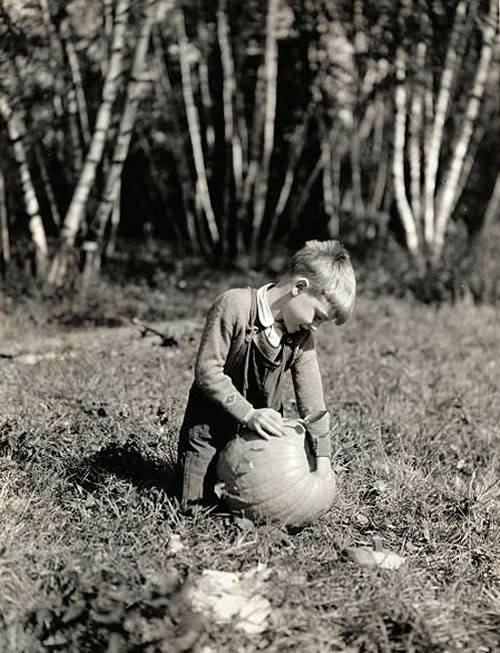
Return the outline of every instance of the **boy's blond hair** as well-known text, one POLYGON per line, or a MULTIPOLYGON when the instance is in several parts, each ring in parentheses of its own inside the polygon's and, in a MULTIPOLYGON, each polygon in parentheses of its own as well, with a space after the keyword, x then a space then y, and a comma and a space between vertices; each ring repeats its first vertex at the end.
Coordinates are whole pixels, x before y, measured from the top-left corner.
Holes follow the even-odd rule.
POLYGON ((356 289, 356 281, 349 253, 339 240, 310 240, 292 256, 287 265, 286 275, 292 277, 305 276, 310 282, 309 293, 325 296, 334 310, 334 319, 337 324, 344 324, 353 312, 356 289))

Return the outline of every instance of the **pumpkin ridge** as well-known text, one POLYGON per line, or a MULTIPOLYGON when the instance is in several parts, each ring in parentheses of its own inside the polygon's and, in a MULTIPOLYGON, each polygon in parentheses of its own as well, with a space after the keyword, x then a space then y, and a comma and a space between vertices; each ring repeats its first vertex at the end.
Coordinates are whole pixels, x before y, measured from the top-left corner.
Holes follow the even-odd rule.
POLYGON ((275 509, 272 508, 271 498, 257 505, 260 512, 268 511, 276 519, 282 520, 290 524, 288 517, 290 510, 290 495, 294 492, 300 497, 302 494, 302 488, 309 482, 309 478, 305 477, 288 489, 288 491, 281 493, 279 497, 281 505, 275 509), (286 499, 285 504, 283 506, 283 500, 286 499))

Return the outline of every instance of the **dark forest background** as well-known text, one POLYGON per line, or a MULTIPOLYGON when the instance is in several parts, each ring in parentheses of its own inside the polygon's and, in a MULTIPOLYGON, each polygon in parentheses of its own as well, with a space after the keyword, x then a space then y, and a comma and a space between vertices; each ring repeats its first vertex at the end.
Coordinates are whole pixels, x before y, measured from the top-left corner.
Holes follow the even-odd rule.
POLYGON ((243 3, 233 0, 0 0, 0 183, 1 269, 4 288, 11 296, 36 286, 46 298, 59 289, 87 285, 90 278, 177 270, 182 260, 195 269, 279 272, 289 251, 308 239, 340 237, 353 252, 361 282, 378 292, 412 293, 423 300, 453 300, 466 294, 480 301, 496 301, 500 295, 499 21, 497 0, 249 0, 243 3))

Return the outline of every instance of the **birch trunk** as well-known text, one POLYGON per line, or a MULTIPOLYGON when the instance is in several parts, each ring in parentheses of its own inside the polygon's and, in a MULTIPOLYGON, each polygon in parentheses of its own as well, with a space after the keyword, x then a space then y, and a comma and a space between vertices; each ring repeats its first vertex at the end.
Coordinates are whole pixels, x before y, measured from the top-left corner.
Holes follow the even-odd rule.
MULTIPOLYGON (((235 129, 234 108, 234 98, 236 86, 234 64, 229 34, 229 23, 227 15, 227 0, 219 0, 217 12, 217 32, 223 76, 222 82, 225 152, 224 169, 224 183, 222 203, 223 207, 222 223, 223 245, 223 251, 225 255, 229 247, 228 226, 232 187, 234 182, 235 202, 237 206, 241 197, 242 179, 243 175, 242 168, 242 154, 241 143, 235 129)), ((238 253, 242 249, 241 242, 241 234, 235 233, 238 253)))
POLYGON ((305 183, 302 188, 297 201, 293 206, 290 212, 287 231, 279 240, 279 242, 284 242, 290 233, 296 229, 299 217, 308 201, 313 187, 323 169, 328 163, 328 151, 322 150, 317 160, 305 183))
POLYGON ((481 123, 477 123, 466 157, 464 161, 453 204, 449 213, 452 215, 465 189, 476 158, 477 151, 486 131, 485 125, 489 125, 491 123, 489 118, 485 118, 481 123))
POLYGON ((460 0, 457 6, 440 83, 440 87, 435 107, 433 122, 429 138, 425 148, 424 215, 424 237, 428 247, 432 252, 434 239, 435 214, 434 216, 436 182, 445 123, 449 110, 451 95, 451 91, 458 64, 458 45, 464 26, 469 0, 460 0))
POLYGON ((400 47, 396 54, 396 77, 395 100, 394 135, 393 174, 394 191, 401 220, 404 229, 406 242, 408 250, 418 263, 420 260, 419 241, 417 228, 413 213, 406 194, 404 167, 405 163, 406 118, 407 108, 406 73, 405 55, 400 47))
POLYGON ((221 61, 223 73, 223 99, 224 129, 226 148, 231 154, 231 165, 235 188, 236 201, 238 202, 241 194, 243 179, 243 157, 241 141, 236 129, 234 111, 234 103, 236 87, 234 61, 230 41, 229 25, 227 15, 227 0, 220 0, 217 15, 217 31, 221 56, 221 61))
POLYGON ((495 218, 499 216, 500 210, 500 170, 497 175, 494 187, 484 215, 483 221, 481 227, 481 232, 485 233, 495 218))
POLYGON ((167 108, 173 124, 173 145, 170 149, 176 165, 182 192, 182 199, 186 221, 186 226, 190 247, 195 252, 200 252, 200 244, 198 240, 196 220, 191 207, 193 202, 193 194, 191 190, 193 185, 188 164, 183 153, 186 149, 183 138, 183 132, 176 108, 172 101, 173 95, 168 70, 165 64, 165 53, 160 36, 155 29, 153 35, 153 41, 155 52, 156 74, 156 92, 167 108))
POLYGON ((130 5, 130 0, 118 0, 114 25, 112 53, 102 92, 102 100, 97 115, 96 122, 89 150, 82 171, 63 223, 60 238, 60 249, 56 254, 52 263, 49 275, 49 281, 54 284, 61 284, 66 271, 66 256, 67 250, 73 247, 77 234, 85 215, 88 198, 96 176, 97 168, 102 158, 107 135, 112 117, 112 107, 118 91, 119 79, 122 73, 122 69, 126 30, 130 5))
POLYGON ((121 178, 119 178, 117 182, 116 196, 117 196, 112 208, 110 224, 110 231, 105 248, 105 257, 111 256, 115 252, 117 236, 121 217, 121 206, 120 202, 121 188, 121 178))
POLYGON ((66 19, 61 22, 61 36, 64 44, 65 52, 69 66, 78 114, 79 118, 83 141, 86 147, 90 144, 91 137, 87 106, 78 57, 72 40, 73 36, 68 20, 66 19))
POLYGON ((416 223, 420 229, 422 220, 421 201, 421 190, 422 186, 421 171, 422 166, 421 157, 422 133, 424 121, 423 118, 423 110, 424 92, 422 75, 425 69, 426 51, 426 45, 423 41, 417 44, 416 63, 416 82, 413 88, 410 106, 409 147, 410 193, 412 210, 416 223))
POLYGON ((242 187, 243 185, 243 179, 248 169, 249 155, 249 139, 248 128, 245 113, 245 101, 241 89, 237 88, 235 90, 235 125, 237 130, 239 141, 241 145, 242 169, 242 187))
POLYGON ((341 171, 341 158, 332 152, 330 160, 330 173, 332 181, 332 215, 328 225, 328 234, 330 238, 339 238, 340 234, 340 218, 341 196, 341 187, 340 183, 341 171))
POLYGON ((148 0, 142 18, 142 24, 138 36, 131 71, 131 77, 127 87, 126 97, 110 165, 108 171, 104 190, 95 216, 97 242, 101 245, 109 217, 113 210, 113 206, 119 202, 121 176, 128 153, 143 84, 144 67, 149 44, 153 19, 152 9, 154 0, 148 0))
POLYGON ((356 119, 355 120, 351 136, 350 156, 351 166, 351 174, 353 193, 353 216, 356 222, 362 220, 365 214, 365 209, 362 188, 362 180, 360 156, 360 144, 359 133, 357 128, 356 119))
POLYGON ((68 123, 72 149, 74 181, 75 183, 82 169, 83 163, 84 155, 81 143, 79 124, 79 119, 77 102, 75 89, 71 86, 67 91, 68 123))
POLYGON ((264 61, 265 87, 266 91, 265 99, 264 120, 263 148, 262 159, 256 180, 251 249, 252 255, 255 255, 264 217, 269 182, 270 162, 273 149, 276 111, 276 106, 278 55, 276 32, 276 23, 278 7, 278 0, 268 0, 268 6, 266 24, 266 39, 264 61))
MULTIPOLYGON (((304 148, 306 141, 307 132, 316 106, 316 102, 310 104, 305 113, 304 119, 296 128, 292 137, 290 145, 290 151, 284 179, 281 188, 279 196, 270 221, 265 239, 265 248, 267 249, 272 241, 279 223, 280 218, 286 207, 291 194, 292 189, 295 178, 296 169, 304 148)), ((331 150, 331 143, 329 147, 331 150)))
POLYGON ((323 204, 328 226, 331 229, 334 223, 335 217, 334 181, 332 173, 332 152, 330 143, 328 138, 323 138, 321 144, 321 150, 325 158, 326 162, 322 172, 323 204))
POLYGON ((53 103, 56 116, 60 119, 64 116, 64 104, 63 100, 64 94, 64 83, 60 73, 61 68, 57 65, 61 58, 61 50, 54 25, 53 23, 48 0, 38 0, 42 14, 42 18, 49 42, 49 49, 51 57, 51 70, 54 77, 54 90, 53 103))
POLYGON ((208 228, 213 244, 219 244, 219 233, 210 195, 201 140, 199 115, 194 100, 193 88, 188 53, 189 44, 187 39, 183 9, 177 9, 175 16, 175 21, 177 32, 181 73, 182 87, 191 144, 197 178, 196 183, 196 195, 205 214, 208 228))
MULTIPOLYGON (((264 251, 267 251, 274 237, 280 218, 284 211, 290 197, 293 185, 295 179, 296 169, 306 143, 307 133, 312 119, 316 111, 318 103, 321 97, 320 86, 323 80, 327 70, 327 66, 322 66, 316 75, 311 86, 311 98, 306 108, 302 121, 296 126, 290 142, 286 172, 281 187, 280 193, 268 226, 268 229, 264 241, 264 251)), ((332 149, 331 138, 328 146, 332 149)))
POLYGON ((445 182, 439 192, 436 201, 435 237, 432 250, 435 260, 440 258, 444 245, 446 226, 451 215, 451 211, 454 204, 465 159, 479 113, 484 92, 488 72, 493 52, 493 46, 496 34, 498 18, 498 0, 490 0, 489 13, 483 29, 483 44, 473 85, 462 123, 460 134, 454 146, 450 163, 444 176, 445 182))
POLYGON ((385 102, 380 95, 376 102, 377 106, 377 113, 374 128, 373 145, 371 153, 372 161, 374 161, 377 169, 375 181, 369 206, 369 212, 373 215, 379 214, 388 183, 389 162, 389 158, 384 139, 386 112, 385 102))
POLYGON ((61 222, 60 214, 58 209, 49 175, 48 173, 43 155, 37 143, 35 143, 34 148, 36 158, 48 203, 49 205, 53 222, 57 226, 59 226, 61 222))
POLYGON ((265 80, 264 65, 262 64, 258 67, 255 91, 255 95, 253 113, 253 117, 249 150, 247 171, 244 180, 241 201, 237 208, 237 214, 238 232, 243 232, 244 228, 245 219, 252 193, 257 177, 259 162, 260 147, 262 136, 262 128, 264 121, 264 112, 262 109, 265 99, 265 80))
POLYGON ((197 27, 198 38, 201 45, 200 54, 198 61, 198 71, 200 95, 202 101, 205 127, 205 135, 208 157, 212 156, 215 143, 215 131, 212 118, 213 108, 213 104, 210 87, 210 80, 208 62, 207 64, 209 54, 208 35, 206 26, 199 20, 197 27))
POLYGON ((5 185, 3 171, 0 167, 0 243, 2 259, 2 268, 5 269, 8 265, 10 261, 10 244, 8 220, 7 208, 6 204, 5 185))
POLYGON ((4 95, 0 95, 0 113, 6 122, 9 139, 12 145, 15 160, 18 167, 25 207, 28 218, 28 225, 35 248, 36 275, 44 278, 46 273, 48 254, 46 237, 38 200, 29 168, 25 145, 25 140, 26 131, 23 120, 20 114, 12 109, 4 95))
POLYGON ((111 45, 113 33, 113 6, 114 0, 102 0, 103 15, 102 13, 103 21, 103 35, 104 45, 103 49, 106 55, 107 56, 102 57, 101 68, 101 74, 105 77, 107 73, 107 62, 109 61, 111 54, 111 45))

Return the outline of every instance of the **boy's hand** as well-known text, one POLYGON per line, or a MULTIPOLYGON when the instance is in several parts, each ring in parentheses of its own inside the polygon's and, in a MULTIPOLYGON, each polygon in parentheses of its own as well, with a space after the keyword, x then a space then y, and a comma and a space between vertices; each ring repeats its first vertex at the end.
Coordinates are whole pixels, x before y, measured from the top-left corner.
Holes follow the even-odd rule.
POLYGON ((261 409, 254 409, 245 420, 246 425, 264 439, 268 439, 272 436, 279 437, 285 435, 282 425, 282 415, 277 411, 270 408, 263 408, 261 409))

